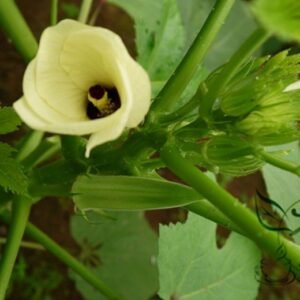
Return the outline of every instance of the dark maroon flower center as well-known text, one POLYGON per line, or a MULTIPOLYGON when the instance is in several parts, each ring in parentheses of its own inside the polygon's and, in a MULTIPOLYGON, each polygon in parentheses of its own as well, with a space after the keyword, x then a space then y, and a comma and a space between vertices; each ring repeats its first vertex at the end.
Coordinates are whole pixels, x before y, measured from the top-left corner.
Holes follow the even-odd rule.
POLYGON ((121 104, 119 94, 116 88, 110 88, 102 86, 98 84, 91 87, 88 92, 88 100, 87 104, 86 113, 89 119, 93 120, 94 119, 103 118, 113 113, 120 108, 121 104))
POLYGON ((105 90, 102 86, 98 85, 94 85, 96 86, 92 86, 89 90, 89 94, 92 95, 90 96, 96 99, 100 99, 104 96, 105 92, 105 90))

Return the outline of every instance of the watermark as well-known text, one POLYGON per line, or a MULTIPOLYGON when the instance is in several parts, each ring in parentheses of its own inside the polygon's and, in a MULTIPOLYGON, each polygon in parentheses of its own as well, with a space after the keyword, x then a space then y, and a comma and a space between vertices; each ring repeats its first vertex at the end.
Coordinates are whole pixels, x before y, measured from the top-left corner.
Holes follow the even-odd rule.
POLYGON ((299 274, 300 268, 296 272, 295 268, 288 257, 286 248, 279 238, 280 234, 283 234, 291 238, 300 232, 300 226, 294 229, 287 226, 285 221, 291 218, 300 218, 300 213, 295 207, 300 201, 300 200, 296 201, 285 210, 275 201, 263 195, 257 190, 257 196, 255 199, 255 210, 259 221, 263 227, 269 230, 278 232, 278 247, 276 251, 276 261, 286 266, 286 271, 280 271, 280 274, 274 274, 272 268, 274 267, 274 263, 268 258, 263 257, 260 262, 260 265, 256 269, 256 279, 263 284, 274 285, 285 285, 290 284, 296 281, 300 282, 300 278, 295 274, 299 274), (265 221, 266 217, 270 222, 265 221), (270 225, 274 223, 276 225, 270 225))

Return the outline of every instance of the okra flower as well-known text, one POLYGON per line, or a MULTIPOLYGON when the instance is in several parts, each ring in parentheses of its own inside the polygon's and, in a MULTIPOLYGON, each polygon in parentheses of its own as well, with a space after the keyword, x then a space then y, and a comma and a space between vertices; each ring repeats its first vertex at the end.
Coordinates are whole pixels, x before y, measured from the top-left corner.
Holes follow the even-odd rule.
POLYGON ((125 129, 136 127, 144 118, 150 106, 150 82, 147 74, 129 55, 119 36, 108 30, 101 28, 93 27, 69 20, 64 20, 57 25, 46 29, 41 38, 39 49, 37 55, 30 63, 25 72, 23 83, 23 97, 14 103, 14 107, 21 118, 29 127, 39 130, 54 133, 72 135, 90 135, 86 150, 86 156, 89 156, 91 149, 98 145, 118 138, 125 129))

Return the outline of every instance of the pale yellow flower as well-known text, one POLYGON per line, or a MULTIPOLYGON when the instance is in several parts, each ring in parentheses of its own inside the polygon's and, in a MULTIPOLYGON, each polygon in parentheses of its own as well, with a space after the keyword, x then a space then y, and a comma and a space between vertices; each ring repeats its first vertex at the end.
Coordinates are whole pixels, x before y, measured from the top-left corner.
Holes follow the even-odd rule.
POLYGON ((91 149, 98 145, 118 138, 125 129, 135 127, 142 122, 150 106, 150 83, 147 73, 129 55, 119 36, 108 30, 102 28, 89 26, 70 20, 64 20, 57 25, 46 29, 41 38, 39 49, 37 55, 28 66, 24 75, 23 86, 24 96, 15 102, 13 106, 23 121, 30 127, 34 129, 54 133, 72 135, 90 135, 87 145, 86 156, 89 156, 91 149))

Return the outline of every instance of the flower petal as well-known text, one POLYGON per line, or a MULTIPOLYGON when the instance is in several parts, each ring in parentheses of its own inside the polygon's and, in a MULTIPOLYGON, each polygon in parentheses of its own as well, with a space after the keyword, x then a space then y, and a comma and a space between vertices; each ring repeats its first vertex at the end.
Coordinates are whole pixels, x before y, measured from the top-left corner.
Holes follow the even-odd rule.
POLYGON ((87 91, 90 87, 98 83, 105 86, 114 86, 114 65, 116 60, 122 61, 127 59, 129 54, 118 36, 111 32, 105 29, 91 27, 88 29, 76 32, 71 35, 66 39, 60 61, 63 68, 70 77, 74 83, 82 89, 87 91))
POLYGON ((298 81, 297 81, 291 84, 285 88, 284 92, 287 92, 300 89, 300 80, 298 81))
POLYGON ((138 126, 138 124, 142 122, 149 109, 151 102, 151 87, 150 80, 147 73, 145 72, 143 68, 132 59, 130 58, 127 64, 127 71, 131 89, 133 93, 133 103, 132 108, 130 112, 129 117, 127 124, 127 127, 132 128, 138 126))
POLYGON ((132 59, 119 36, 108 30, 101 28, 91 28, 74 33, 66 40, 61 57, 62 66, 76 84, 86 91, 89 87, 98 83, 109 86, 116 86, 115 79, 117 69, 114 66, 117 60, 123 65, 130 83, 129 87, 132 91, 134 104, 128 120, 127 127, 136 127, 144 118, 150 106, 151 92, 150 80, 143 68, 132 59), (81 70, 84 65, 84 72, 81 70))
MULTIPOLYGON (((63 49, 66 38, 73 33, 89 27, 74 21, 67 20, 61 22, 57 25, 49 28, 45 30, 41 38, 40 45, 37 55, 36 68, 36 85, 38 94, 49 103, 48 104, 63 114, 67 112, 70 117, 75 120, 82 120, 87 119, 85 112, 85 103, 84 101, 87 91, 83 90, 76 86, 62 67, 60 61, 60 56, 63 49)), ((76 55, 72 59, 76 60, 76 55)), ((82 70, 82 65, 80 69, 82 70)))
MULTIPOLYGON (((132 95, 131 90, 129 87, 129 82, 127 77, 125 71, 117 61, 116 65, 119 69, 118 76, 115 77, 116 84, 120 86, 119 93, 121 98, 126 99, 120 108, 112 114, 106 117, 99 119, 82 121, 72 122, 49 122, 40 115, 38 110, 34 111, 28 104, 28 100, 24 97, 13 104, 17 112, 25 123, 31 127, 38 130, 62 134, 79 135, 91 134, 93 133, 102 132, 102 134, 107 131, 108 133, 114 130, 110 129, 115 127, 124 129, 128 120, 129 113, 132 107, 132 95)), ((109 140, 113 140, 106 134, 102 139, 103 143, 109 140)), ((94 146, 95 146, 95 142, 93 142, 94 146)))
POLYGON ((113 125, 95 133, 91 135, 86 146, 86 150, 85 155, 87 157, 91 156, 90 155, 91 150, 97 146, 116 139, 121 135, 124 130, 124 124, 120 123, 111 124, 113 125))
POLYGON ((13 106, 17 113, 24 122, 25 123, 30 127, 37 130, 43 131, 47 131, 47 130, 49 123, 45 120, 40 117, 28 106, 27 102, 24 97, 20 98, 20 99, 13 103, 13 106))
POLYGON ((23 121, 30 127, 37 130, 61 134, 80 135, 92 134, 93 133, 109 131, 113 127, 119 126, 124 129, 127 121, 128 115, 122 111, 118 111, 111 115, 102 119, 85 121, 62 123, 50 123, 48 122, 33 111, 28 105, 26 100, 22 96, 22 98, 15 102, 13 105, 18 114, 23 121))
POLYGON ((48 105, 47 100, 42 98, 37 94, 36 87, 36 78, 35 73, 36 61, 34 58, 29 64, 25 72, 23 83, 24 100, 31 109, 33 111, 43 119, 47 121, 55 123, 58 122, 67 122, 71 120, 67 114, 62 114, 48 105))

